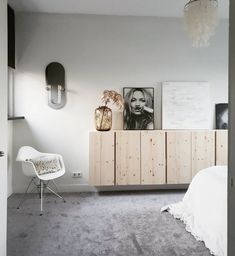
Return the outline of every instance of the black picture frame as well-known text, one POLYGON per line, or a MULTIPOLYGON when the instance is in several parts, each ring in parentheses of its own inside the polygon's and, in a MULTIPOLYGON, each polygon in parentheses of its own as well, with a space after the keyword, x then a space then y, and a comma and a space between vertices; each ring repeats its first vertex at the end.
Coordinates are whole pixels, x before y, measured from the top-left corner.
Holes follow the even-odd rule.
POLYGON ((154 87, 124 87, 123 90, 124 107, 123 116, 123 130, 154 130, 154 87))
POLYGON ((220 104, 216 104, 215 109, 216 107, 216 129, 228 129, 228 103, 218 103, 220 104))

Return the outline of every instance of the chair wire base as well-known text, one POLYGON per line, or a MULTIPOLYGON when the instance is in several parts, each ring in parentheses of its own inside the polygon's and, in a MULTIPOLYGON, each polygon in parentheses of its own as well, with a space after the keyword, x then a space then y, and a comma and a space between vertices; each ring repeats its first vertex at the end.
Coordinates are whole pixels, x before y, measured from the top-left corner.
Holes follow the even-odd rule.
POLYGON ((59 192, 55 182, 52 179, 52 182, 54 186, 56 191, 53 190, 49 185, 50 181, 44 181, 39 179, 39 184, 35 181, 36 177, 33 177, 30 181, 28 186, 27 187, 25 192, 20 202, 17 207, 18 210, 22 204, 23 204, 26 199, 26 195, 28 194, 29 189, 32 184, 32 182, 35 186, 30 190, 30 194, 31 193, 37 189, 38 195, 39 193, 40 203, 40 216, 44 215, 43 214, 43 200, 44 194, 45 196, 44 190, 46 190, 46 189, 56 196, 63 200, 65 202, 66 202, 62 195, 59 192))

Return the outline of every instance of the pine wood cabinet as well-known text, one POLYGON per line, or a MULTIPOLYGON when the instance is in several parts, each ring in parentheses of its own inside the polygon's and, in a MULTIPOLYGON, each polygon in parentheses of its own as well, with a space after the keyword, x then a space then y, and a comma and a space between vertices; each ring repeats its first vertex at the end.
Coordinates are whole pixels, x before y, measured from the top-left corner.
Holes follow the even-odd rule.
POLYGON ((186 131, 182 132, 168 131, 170 132, 167 132, 167 168, 167 184, 186 184, 190 183, 192 176, 191 166, 192 164, 192 151, 191 132, 186 131))
POLYGON ((115 185, 115 148, 114 141, 115 133, 111 131, 112 132, 91 132, 89 140, 89 168, 90 184, 95 186, 106 185, 115 185))
POLYGON ((158 184, 166 184, 166 168, 165 145, 165 132, 161 131, 142 131, 141 134, 141 184, 145 185, 158 184))
POLYGON ((198 171, 204 168, 215 165, 227 165, 227 130, 196 130, 198 131, 188 130, 183 131, 175 130, 155 130, 153 131, 124 131, 90 132, 90 153, 89 158, 90 180, 90 184, 96 186, 131 185, 178 184, 189 184, 198 171))
POLYGON ((192 134, 192 178, 201 170, 208 167, 215 165, 215 131, 193 131, 192 134))
POLYGON ((119 185, 131 185, 140 184, 140 152, 141 148, 140 141, 140 132, 136 131, 117 131, 116 134, 116 184, 119 185))
POLYGON ((216 132, 216 165, 227 165, 228 159, 228 134, 226 130, 219 130, 217 131, 216 132))

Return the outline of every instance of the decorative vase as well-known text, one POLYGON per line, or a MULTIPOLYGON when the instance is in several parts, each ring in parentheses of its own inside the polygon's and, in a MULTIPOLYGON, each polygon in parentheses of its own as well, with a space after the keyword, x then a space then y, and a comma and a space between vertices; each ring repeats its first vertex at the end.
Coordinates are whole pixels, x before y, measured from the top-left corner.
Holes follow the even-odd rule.
POLYGON ((96 130, 101 131, 109 131, 111 129, 112 125, 112 110, 109 108, 105 106, 101 106, 97 108, 96 107, 95 114, 95 120, 96 130))

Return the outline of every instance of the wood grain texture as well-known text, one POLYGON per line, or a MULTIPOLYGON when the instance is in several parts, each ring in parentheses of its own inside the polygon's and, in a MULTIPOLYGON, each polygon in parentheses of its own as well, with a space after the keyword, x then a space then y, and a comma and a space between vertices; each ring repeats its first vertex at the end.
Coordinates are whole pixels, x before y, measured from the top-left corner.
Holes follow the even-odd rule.
POLYGON ((111 185, 115 185, 115 174, 114 176, 115 168, 114 158, 115 156, 114 151, 115 141, 114 132, 110 131, 111 132, 90 132, 90 143, 89 147, 90 155, 89 171, 90 175, 90 184, 96 186, 103 185, 101 186, 111 185))
POLYGON ((91 132, 89 138, 89 181, 90 185, 95 185, 93 186, 100 185, 100 134, 95 132, 91 132))
POLYGON ((215 164, 215 131, 193 131, 192 134, 192 178, 201 170, 208 167, 216 165, 215 164))
POLYGON ((192 175, 191 152, 191 132, 185 131, 168 131, 167 134, 167 170, 167 184, 187 184, 191 182, 192 175))
POLYGON ((140 131, 116 131, 116 184, 119 185, 129 185, 140 184, 140 131))
POLYGON ((227 165, 227 149, 228 145, 227 136, 227 131, 223 130, 211 131, 175 131, 170 130, 166 131, 130 131, 90 132, 90 145, 89 149, 90 153, 89 161, 90 177, 90 184, 95 186, 106 185, 136 185, 141 184, 145 185, 162 184, 186 184, 190 183, 193 176, 200 170, 213 165, 227 165))
POLYGON ((142 131, 141 134, 141 184, 166 184, 166 164, 165 143, 165 132, 163 131, 142 131))
POLYGON ((228 131, 226 130, 216 130, 216 165, 227 165, 228 163, 228 131))

